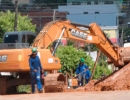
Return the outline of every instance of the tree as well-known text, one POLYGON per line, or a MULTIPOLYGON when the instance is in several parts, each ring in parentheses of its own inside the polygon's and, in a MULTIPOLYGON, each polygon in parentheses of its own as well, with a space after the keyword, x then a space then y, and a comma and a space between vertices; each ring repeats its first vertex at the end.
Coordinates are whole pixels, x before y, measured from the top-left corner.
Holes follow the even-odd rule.
POLYGON ((52 9, 56 8, 54 9, 58 8, 58 5, 66 5, 67 4, 67 0, 35 0, 34 3, 34 5, 37 4, 40 6, 43 4, 46 4, 42 6, 46 7, 51 7, 52 9))
MULTIPOLYGON (((2 39, 5 32, 9 32, 14 30, 14 22, 15 18, 14 20, 15 13, 13 12, 8 11, 6 12, 0 12, 0 42, 2 42, 2 39)), ((31 18, 30 18, 27 16, 21 16, 19 12, 18 15, 18 23, 17 30, 20 31, 30 31, 35 32, 36 26, 37 25, 33 25, 31 22, 31 18)))
MULTIPOLYGON (((61 66, 61 70, 64 74, 67 70, 68 73, 71 73, 71 71, 75 73, 75 71, 77 67, 77 66, 79 63, 80 58, 83 57, 85 60, 85 64, 86 64, 93 69, 94 63, 92 60, 92 58, 88 55, 84 51, 79 49, 80 50, 78 50, 72 46, 68 46, 64 47, 65 46, 61 46, 57 49, 56 54, 60 59, 62 67, 61 66)), ((98 63, 95 71, 94 78, 98 78, 103 74, 105 73, 106 75, 110 74, 111 71, 106 67, 100 66, 98 63)))

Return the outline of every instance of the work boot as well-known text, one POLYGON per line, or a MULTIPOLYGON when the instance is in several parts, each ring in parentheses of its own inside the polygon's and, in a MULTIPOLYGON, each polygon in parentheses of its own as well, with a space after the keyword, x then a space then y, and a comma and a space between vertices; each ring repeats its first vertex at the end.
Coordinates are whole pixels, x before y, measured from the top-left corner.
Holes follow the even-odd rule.
POLYGON ((43 93, 43 89, 42 89, 38 91, 40 92, 38 93, 43 93))

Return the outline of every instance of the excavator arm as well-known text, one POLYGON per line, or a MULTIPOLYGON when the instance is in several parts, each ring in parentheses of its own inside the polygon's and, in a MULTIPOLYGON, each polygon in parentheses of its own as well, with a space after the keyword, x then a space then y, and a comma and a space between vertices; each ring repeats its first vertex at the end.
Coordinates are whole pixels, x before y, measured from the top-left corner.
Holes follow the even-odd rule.
MULTIPOLYGON (((114 46, 111 41, 107 38, 101 29, 96 23, 92 23, 89 25, 84 25, 70 22, 69 20, 64 21, 60 20, 56 20, 58 21, 53 21, 49 23, 47 23, 43 29, 40 32, 34 41, 32 45, 34 47, 43 48, 45 49, 52 43, 56 40, 60 41, 61 38, 66 38, 74 40, 81 41, 87 43, 91 43, 96 45, 110 60, 114 65, 119 67, 125 65, 120 57, 119 52, 119 48, 114 46), (82 30, 78 27, 83 27, 89 30, 89 32, 82 30)), ((52 54, 53 56, 58 45, 56 45, 52 54)))

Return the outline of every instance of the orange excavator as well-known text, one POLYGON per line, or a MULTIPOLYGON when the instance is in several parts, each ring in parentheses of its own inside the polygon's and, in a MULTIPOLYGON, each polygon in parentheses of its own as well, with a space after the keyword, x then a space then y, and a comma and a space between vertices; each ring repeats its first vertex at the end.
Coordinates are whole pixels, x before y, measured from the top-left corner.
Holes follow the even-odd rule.
POLYGON ((74 40, 82 41, 82 42, 95 44, 108 58, 108 62, 113 64, 120 69, 129 63, 130 59, 130 55, 129 57, 130 52, 129 47, 118 47, 117 45, 113 45, 113 44, 105 35, 101 29, 96 23, 91 23, 90 25, 86 25, 70 22, 72 21, 66 20, 58 20, 47 23, 36 37, 35 40, 34 38, 35 34, 28 33, 20 34, 16 32, 15 33, 5 34, 4 39, 5 42, 1 45, 5 45, 6 47, 2 46, 5 48, 0 48, 0 72, 6 72, 15 73, 15 77, 1 75, 0 78, 0 94, 5 94, 9 92, 7 91, 16 88, 16 86, 23 84, 28 84, 30 83, 30 79, 29 70, 30 70, 28 61, 29 57, 28 55, 31 54, 31 47, 37 47, 38 49, 38 55, 40 58, 43 67, 45 71, 50 72, 45 78, 44 83, 45 87, 51 87, 52 89, 56 88, 62 91, 64 87, 66 81, 64 75, 60 73, 51 73, 51 71, 58 70, 61 68, 60 60, 58 57, 54 56, 59 43, 61 39, 62 38, 66 38, 74 40), (57 40, 56 44, 52 52, 48 47, 56 40, 57 40), (11 42, 11 43, 5 41, 12 39, 10 40, 14 39, 16 38, 18 43, 11 42), (83 27, 88 29, 90 31, 88 32, 80 29, 79 27, 83 27), (17 37, 18 38, 15 37, 9 38, 11 34, 17 35, 17 37), (33 40, 34 39, 32 45, 31 42, 27 44, 28 39, 33 40), (29 39, 31 35, 33 38, 29 39), (25 35, 24 39, 23 40, 23 35, 25 35), (22 40, 23 41, 25 42, 23 44, 22 40))

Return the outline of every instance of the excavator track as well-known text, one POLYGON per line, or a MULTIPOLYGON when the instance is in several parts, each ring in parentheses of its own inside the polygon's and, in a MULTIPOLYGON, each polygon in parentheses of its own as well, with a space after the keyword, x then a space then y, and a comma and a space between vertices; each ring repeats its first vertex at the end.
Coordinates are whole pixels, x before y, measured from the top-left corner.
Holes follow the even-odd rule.
POLYGON ((17 78, 13 76, 0 76, 0 95, 11 94, 16 94, 17 92, 17 86, 22 85, 30 84, 30 77, 26 76, 27 77, 23 77, 17 78))
POLYGON ((2 77, 1 75, 0 77, 0 94, 6 94, 6 81, 8 77, 9 76, 2 77))
POLYGON ((65 91, 65 84, 66 80, 64 75, 60 73, 56 73, 54 74, 47 74, 47 75, 44 79, 44 90, 46 93, 51 92, 61 92, 65 91))

